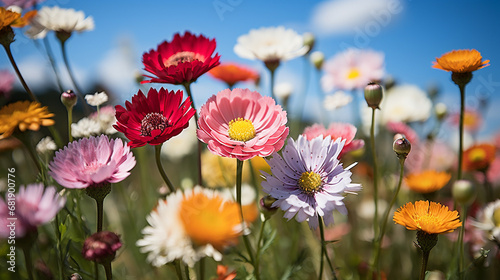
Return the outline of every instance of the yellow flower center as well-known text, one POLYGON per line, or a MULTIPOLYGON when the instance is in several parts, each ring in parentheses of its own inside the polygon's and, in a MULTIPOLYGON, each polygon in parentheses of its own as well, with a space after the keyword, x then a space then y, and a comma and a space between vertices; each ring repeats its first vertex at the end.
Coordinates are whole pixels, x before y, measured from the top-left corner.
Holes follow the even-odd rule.
POLYGON ((310 171, 311 172, 304 172, 300 177, 298 182, 299 186, 300 189, 306 193, 312 194, 319 190, 322 184, 321 176, 318 174, 314 172, 310 171))
POLYGON ((349 80, 358 78, 359 77, 361 73, 360 72, 357 68, 351 68, 349 72, 348 73, 347 77, 349 80))
POLYGON ((495 227, 500 227, 500 208, 498 208, 494 210, 493 215, 493 221, 495 225, 495 227))
POLYGON ((441 224, 441 222, 438 218, 438 217, 430 215, 425 215, 418 217, 415 221, 419 229, 425 228, 426 230, 429 226, 433 225, 437 225, 441 224))
POLYGON ((472 162, 478 162, 484 160, 486 157, 486 153, 483 149, 479 148, 478 148, 470 151, 469 158, 472 162))
POLYGON ((240 233, 238 228, 241 224, 240 211, 237 203, 230 201, 225 201, 219 196, 208 197, 203 193, 196 193, 182 201, 179 211, 180 219, 183 223, 186 234, 190 237, 194 244, 200 246, 210 244, 219 250, 227 246, 236 244, 240 233))
POLYGON ((192 62, 196 60, 203 61, 201 62, 205 61, 205 59, 202 55, 192 52, 187 51, 183 51, 174 54, 167 59, 164 60, 164 63, 165 67, 176 66, 180 63, 188 62, 192 62))
POLYGON ((250 140, 254 138, 256 134, 256 131, 251 121, 242 118, 238 118, 229 122, 229 129, 228 131, 230 139, 238 141, 242 141, 245 142, 250 140))

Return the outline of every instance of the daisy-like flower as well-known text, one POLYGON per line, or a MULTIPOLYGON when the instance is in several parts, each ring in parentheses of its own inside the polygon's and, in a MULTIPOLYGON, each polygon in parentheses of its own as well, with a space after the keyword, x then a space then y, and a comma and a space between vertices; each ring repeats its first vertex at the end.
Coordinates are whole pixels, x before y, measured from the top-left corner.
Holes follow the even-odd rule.
POLYGON ((497 242, 500 242, 500 199, 495 200, 486 205, 479 215, 477 221, 473 221, 472 224, 476 227, 488 233, 488 238, 497 242))
POLYGON ((16 27, 18 28, 26 26, 29 22, 37 13, 36 11, 31 11, 27 12, 24 16, 21 16, 21 13, 14 11, 10 9, 6 9, 5 7, 0 7, 0 30, 4 29, 6 27, 16 27))
POLYGON ((321 135, 324 137, 330 136, 330 138, 334 140, 338 138, 345 140, 345 142, 341 151, 339 154, 339 158, 348 152, 360 149, 364 147, 364 140, 360 139, 353 140, 357 131, 356 127, 348 123, 331 123, 327 130, 323 125, 319 124, 314 124, 311 126, 305 128, 303 135, 310 141, 315 138, 321 135))
POLYGON ((352 96, 347 94, 343 91, 338 91, 333 94, 329 95, 326 96, 323 102, 323 105, 326 110, 331 111, 341 108, 347 105, 352 102, 353 98, 352 96))
POLYGON ((329 135, 325 138, 320 136, 310 141, 300 134, 296 142, 290 138, 280 154, 274 153, 270 159, 266 160, 271 168, 272 175, 262 172, 265 178, 262 184, 263 190, 277 200, 272 206, 281 208, 285 212, 284 217, 290 220, 293 216, 299 222, 308 221, 310 227, 315 229, 319 225, 318 216, 323 217, 326 225, 334 223, 333 210, 337 210, 344 215, 348 213, 343 201, 345 193, 352 193, 361 189, 361 185, 351 183, 351 173, 350 169, 354 164, 344 169, 338 159, 339 154, 343 147, 345 140, 338 139, 333 142, 329 135))
POLYGON ((429 193, 437 191, 444 187, 451 179, 451 174, 446 172, 440 172, 433 170, 427 170, 417 173, 413 173, 405 177, 404 181, 409 188, 413 191, 420 193, 429 193))
POLYGON ((51 7, 43 6, 30 23, 31 27, 26 32, 28 36, 34 39, 43 39, 49 31, 53 31, 57 33, 64 34, 69 37, 74 31, 81 32, 86 31, 90 31, 94 29, 94 22, 92 17, 85 17, 85 14, 81 11, 76 11, 73 9, 65 9, 57 6, 51 7))
POLYGON ((258 156, 265 157, 281 149, 288 134, 289 128, 285 126, 287 121, 286 112, 269 97, 263 97, 257 92, 246 89, 226 89, 209 98, 207 102, 201 107, 197 133, 198 139, 208 145, 208 149, 215 154, 225 157, 236 158, 242 161, 258 156))
POLYGON ((218 66, 212 69, 208 72, 210 76, 216 79, 225 82, 231 89, 237 82, 252 81, 255 83, 259 80, 260 76, 256 71, 247 67, 234 63, 223 63, 218 66))
POLYGON ((126 101, 126 109, 119 105, 115 106, 117 123, 113 127, 124 134, 130 140, 129 145, 133 148, 143 146, 147 144, 154 145, 158 145, 177 135, 189 125, 189 121, 195 113, 195 110, 191 108, 191 101, 189 97, 183 102, 183 92, 179 90, 177 92, 171 91, 170 92, 162 88, 158 91, 152 87, 148 93, 147 98, 140 89, 137 94, 132 97, 132 102, 126 101))
POLYGON ((100 133, 102 133, 110 135, 116 133, 117 133, 117 131, 113 126, 113 124, 117 122, 116 121, 115 114, 116 114, 115 110, 113 106, 108 105, 100 108, 99 113, 97 112, 92 113, 89 117, 89 118, 98 122, 100 126, 100 133))
POLYGON ((196 81, 198 77, 220 64, 219 60, 220 56, 216 54, 212 57, 216 47, 216 43, 215 39, 209 39, 202 35, 197 36, 185 31, 185 35, 175 34, 171 42, 165 41, 158 45, 157 49, 143 54, 142 61, 146 71, 153 75, 143 75, 151 80, 143 80, 141 83, 155 83, 184 84, 196 81))
POLYGON ((253 60, 257 59, 262 61, 265 63, 274 63, 291 59, 304 55, 310 48, 304 45, 303 37, 293 30, 291 29, 286 29, 282 26, 278 27, 265 27, 258 29, 253 29, 247 34, 238 37, 237 43, 234 47, 234 52, 240 57, 253 60))
POLYGON ((72 123, 71 126, 71 132, 72 136, 76 138, 80 138, 100 135, 101 133, 101 126, 97 120, 88 118, 82 118, 76 123, 72 123))
POLYGON ((56 152, 55 156, 49 166, 50 169, 49 174, 61 185, 67 188, 75 188, 79 189, 113 183, 120 182, 130 175, 130 171, 136 164, 135 158, 127 145, 120 139, 109 139, 105 134, 97 137, 84 138, 70 143, 65 147, 56 152))
POLYGON ((89 105, 94 106, 99 106, 103 104, 108 101, 108 96, 104 91, 102 92, 97 92, 94 94, 87 94, 85 97, 86 100, 89 105))
POLYGON ((160 200, 157 206, 147 218, 149 225, 141 231, 145 236, 136 243, 144 253, 148 253, 147 259, 152 265, 157 267, 176 260, 181 260, 190 266, 203 257, 211 257, 218 261, 222 259, 221 251, 230 246, 237 244, 238 238, 242 233, 240 210, 238 204, 229 200, 216 191, 197 187, 185 192, 178 191, 169 195, 166 200, 160 200))
POLYGON ((433 68, 444 70, 449 72, 458 73, 466 73, 475 71, 490 65, 488 60, 483 61, 480 52, 474 49, 470 50, 464 49, 466 50, 454 50, 445 54, 438 58, 433 63, 433 68))
POLYGON ((494 145, 486 143, 477 144, 470 147, 464 151, 463 160, 463 170, 468 171, 483 171, 487 170, 495 158, 495 152, 496 150, 494 145))
POLYGON ((382 79, 384 74, 384 57, 383 53, 377 52, 371 50, 349 49, 336 55, 332 58, 326 61, 323 66, 325 73, 321 79, 322 88, 326 93, 334 89, 345 90, 351 90, 365 87, 370 82, 382 79))
POLYGON ((55 114, 50 113, 47 107, 42 107, 40 103, 27 101, 19 101, 7 105, 0 109, 0 139, 3 139, 13 134, 16 129, 18 129, 23 132, 27 130, 31 130, 35 131, 39 130, 40 126, 50 126, 54 124, 54 120, 50 119, 55 114))
MULTIPOLYGON (((16 239, 21 238, 30 232, 36 231, 37 227, 48 222, 53 219, 60 209, 64 206, 66 199, 58 194, 55 187, 51 186, 44 188, 43 184, 36 183, 38 184, 30 184, 26 186, 21 186, 18 193, 15 196, 15 208, 16 227, 15 225, 16 239)), ((7 204, 7 201, 12 201, 6 196, 6 200, 0 199, 0 238, 7 238, 10 234, 10 228, 7 226, 9 222, 7 218, 14 218, 8 214, 10 211, 7 204)))
POLYGON ((447 207, 435 202, 423 201, 416 201, 414 204, 410 202, 398 209, 395 213, 393 219, 396 223, 404 226, 409 230, 413 230, 422 231, 428 234, 438 234, 451 232, 455 229, 461 226, 457 210, 451 211, 447 207))

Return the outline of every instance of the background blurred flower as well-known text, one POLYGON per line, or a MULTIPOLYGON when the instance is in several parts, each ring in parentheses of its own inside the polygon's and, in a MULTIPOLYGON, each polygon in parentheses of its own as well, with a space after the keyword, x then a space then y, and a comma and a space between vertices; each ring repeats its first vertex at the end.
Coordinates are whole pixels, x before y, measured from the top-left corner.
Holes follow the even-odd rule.
POLYGON ((417 173, 429 169, 439 171, 445 171, 450 169, 456 162, 456 154, 454 150, 446 143, 442 141, 438 140, 431 143, 427 142, 420 143, 417 145, 412 144, 412 148, 413 152, 409 154, 407 159, 405 162, 405 168, 411 173, 417 173))
POLYGON ((76 123, 72 123, 71 126, 71 132, 72 136, 76 138, 80 138, 100 135, 101 133, 101 126, 99 122, 97 120, 88 118, 82 118, 76 123))
POLYGON ((330 95, 328 95, 324 98, 323 105, 326 110, 331 111, 338 109, 347 105, 352 102, 353 98, 352 96, 347 94, 343 91, 336 91, 336 92, 330 95))
MULTIPOLYGON (((220 156, 215 154, 208 150, 204 150, 201 156, 202 168, 202 172, 205 186, 211 188, 218 188, 222 187, 233 188, 235 184, 236 180, 236 162, 234 159, 220 156)), ((248 182, 250 178, 250 171, 248 165, 244 165, 242 172, 242 182, 248 182)))
POLYGON ((198 77, 220 64, 219 60, 220 56, 216 54, 212 57, 216 47, 216 43, 215 39, 209 39, 202 35, 197 36, 187 31, 182 36, 177 32, 171 42, 165 41, 158 45, 157 49, 143 54, 142 61, 147 72, 153 74, 153 76, 147 75, 143 76, 150 79, 142 81, 141 83, 157 83, 180 84, 194 82, 198 77))
POLYGON ((50 136, 48 136, 41 139, 36 146, 36 151, 40 154, 44 154, 49 153, 56 150, 57 149, 57 145, 56 144, 50 136))
MULTIPOLYGON (((464 112, 464 128, 472 133, 477 132, 481 127, 483 122, 482 117, 480 113, 474 110, 468 109, 467 108, 464 112)), ((460 119, 460 112, 457 112, 450 114, 449 119, 452 125, 453 125, 458 128, 460 119)))
POLYGON ((81 11, 76 11, 73 9, 65 9, 57 6, 51 7, 44 6, 39 10, 37 14, 30 23, 30 28, 25 32, 28 36, 34 39, 43 39, 49 31, 62 32, 70 34, 74 31, 81 32, 86 31, 90 31, 94 29, 94 22, 92 17, 85 17, 85 14, 81 11))
POLYGON ((99 263, 105 263, 113 260, 116 255, 116 251, 122 247, 122 243, 119 236, 113 232, 107 231, 101 231, 93 234, 85 239, 82 249, 82 254, 85 259, 99 263))
POLYGON ((229 272, 229 268, 227 266, 221 265, 217 265, 217 279, 214 280, 234 280, 237 275, 236 271, 233 271, 229 272))
POLYGON ((221 63, 220 65, 212 69, 208 72, 210 76, 218 80, 225 82, 231 89, 235 84, 239 82, 250 81, 256 82, 259 78, 259 74, 254 70, 239 64, 235 63, 221 63))
POLYGON ((11 6, 18 6, 24 9, 31 8, 31 7, 44 1, 46 0, 1 0, 0 2, 2 2, 6 7, 11 6))
POLYGON ((308 47, 304 46, 303 37, 293 30, 291 29, 286 29, 282 26, 277 27, 263 27, 259 29, 252 29, 248 34, 242 35, 237 39, 237 43, 234 47, 234 52, 239 56, 243 58, 254 60, 256 59, 265 62, 277 62, 289 60, 304 55, 309 49, 308 47))
POLYGON ((242 160, 250 159, 256 156, 266 157, 279 150, 283 147, 285 139, 288 134, 289 129, 285 126, 287 121, 286 112, 269 97, 263 97, 257 92, 246 89, 236 89, 232 90, 226 89, 209 98, 207 102, 202 106, 200 111, 199 128, 197 131, 198 139, 208 145, 208 149, 215 154, 226 157, 235 158, 242 160))
POLYGON ((384 74, 384 57, 383 53, 370 50, 350 49, 337 54, 332 58, 325 62, 323 68, 325 73, 321 79, 321 84, 324 91, 327 92, 337 89, 344 90, 350 90, 362 88, 370 82, 382 79, 384 74))
POLYGON ((40 126, 50 126, 54 124, 54 120, 49 119, 55 115, 49 112, 47 107, 41 107, 41 104, 37 102, 23 101, 17 101, 19 102, 12 103, 5 106, 0 109, 0 134, 0 140, 9 136, 18 128, 21 131, 31 130, 35 131, 39 130, 40 126))
POLYGON ((85 95, 85 99, 89 105, 94 106, 99 106, 103 104, 108 101, 108 96, 104 91, 102 92, 97 92, 94 94, 89 94, 85 95))
MULTIPOLYGON (((192 153, 196 146, 198 142, 196 135, 196 125, 194 119, 191 119, 188 127, 182 131, 179 135, 170 139, 162 145, 161 153, 165 156, 171 160, 177 161, 188 155, 192 153)), ((206 176, 204 176, 203 180, 207 180, 206 176)))
POLYGON ((189 97, 183 102, 183 92, 179 90, 176 92, 166 90, 162 88, 158 91, 152 87, 148 93, 147 98, 140 89, 137 94, 132 97, 132 102, 126 101, 126 109, 119 105, 115 106, 117 123, 113 127, 123 133, 131 141, 127 144, 133 148, 143 146, 147 144, 154 145, 158 145, 177 135, 189 125, 189 121, 195 113, 195 110, 191 108, 191 101, 189 97))
POLYGON ((488 169, 488 168, 495 158, 495 153, 496 151, 495 146, 487 143, 483 143, 481 144, 476 144, 470 147, 464 151, 463 160, 464 160, 463 165, 463 171, 484 171, 488 169))
POLYGON ((395 134, 400 134, 404 135, 407 140, 413 145, 411 146, 415 146, 419 144, 419 138, 417 133, 411 127, 406 124, 402 122, 398 122, 389 121, 386 125, 387 130, 395 134))
POLYGON ((323 125, 317 124, 312 125, 305 128, 303 135, 310 141, 318 136, 322 135, 325 139, 328 135, 333 140, 340 138, 345 141, 343 148, 339 154, 339 159, 348 152, 360 149, 364 147, 364 140, 360 139, 353 140, 358 129, 355 126, 348 123, 331 123, 327 130, 323 125))
POLYGON ((90 115, 89 118, 98 122, 100 126, 100 134, 102 133, 110 135, 116 133, 117 133, 117 131, 113 126, 116 122, 115 114, 116 114, 114 107, 110 105, 106 106, 104 106, 99 109, 99 112, 95 112, 90 115))
POLYGON ((500 241, 500 199, 498 199, 489 203, 482 209, 478 215, 478 220, 471 223, 476 227, 482 230, 487 232, 488 236, 488 239, 498 242, 500 241))
POLYGON ((490 65, 488 60, 483 61, 480 53, 474 49, 470 50, 454 50, 447 53, 436 59, 433 63, 433 68, 439 69, 451 72, 458 73, 463 73, 472 72, 490 65))
POLYGON ((10 96, 10 92, 12 89, 16 78, 15 77, 10 71, 6 70, 0 70, 0 96, 5 96, 3 97, 8 98, 10 96))
POLYGON ((49 166, 49 174, 61 185, 67 188, 75 188, 80 189, 104 183, 115 183, 123 180, 130 175, 130 171, 136 164, 135 158, 130 150, 130 147, 123 143, 121 139, 109 139, 105 134, 97 137, 84 138, 70 143, 65 147, 56 152, 55 156, 49 166))
POLYGON ((13 9, 2 7, 0 7, 0 30, 1 30, 6 27, 16 27, 18 28, 26 26, 29 22, 37 13, 36 11, 31 11, 27 12, 24 16, 21 16, 21 12, 13 11, 13 9))
POLYGON ((429 193, 437 191, 444 187, 451 179, 451 174, 446 172, 438 172, 434 170, 427 170, 422 172, 416 173, 411 173, 405 177, 404 181, 409 188, 413 191, 419 193, 429 193))
MULTIPOLYGON (((15 218, 17 219, 15 225, 15 239, 24 237, 28 232, 35 231, 37 227, 48 222, 53 219, 60 209, 64 207, 66 199, 58 194, 55 187, 51 186, 44 188, 43 184, 38 183, 25 186, 21 186, 18 193, 15 196, 15 218)), ((10 234, 10 229, 7 225, 11 222, 6 218, 14 218, 9 213, 10 211, 7 204, 8 199, 6 194, 5 201, 0 198, 0 238, 7 238, 10 234)))
POLYGON ((193 189, 185 192, 178 191, 169 195, 166 200, 160 200, 157 206, 147 218, 149 225, 141 231, 145 236, 136 242, 137 246, 142 247, 141 251, 148 254, 147 260, 154 266, 161 266, 175 260, 181 260, 190 266, 203 257, 213 257, 217 262, 223 258, 220 251, 225 248, 236 244, 239 236, 242 232, 239 204, 226 199, 216 191, 201 188, 197 186, 193 189))
POLYGON ((394 215, 394 219, 395 223, 405 226, 409 230, 415 230, 422 231, 428 234, 437 234, 451 232, 455 229, 461 226, 458 212, 448 210, 448 207, 435 202, 423 201, 416 201, 415 204, 409 202, 397 210, 394 215))
POLYGON ((296 142, 290 137, 281 154, 274 153, 271 158, 266 160, 271 167, 271 175, 263 172, 265 179, 262 183, 263 191, 277 199, 273 206, 279 207, 285 212, 284 217, 290 220, 293 216, 299 222, 308 221, 310 227, 315 229, 318 225, 318 216, 323 217, 326 225, 334 223, 333 210, 337 210, 344 215, 348 213, 343 201, 345 194, 360 190, 361 184, 351 184, 351 174, 349 170, 353 165, 344 169, 337 159, 345 141, 340 139, 332 141, 330 137, 317 137, 310 141, 300 134, 296 142))

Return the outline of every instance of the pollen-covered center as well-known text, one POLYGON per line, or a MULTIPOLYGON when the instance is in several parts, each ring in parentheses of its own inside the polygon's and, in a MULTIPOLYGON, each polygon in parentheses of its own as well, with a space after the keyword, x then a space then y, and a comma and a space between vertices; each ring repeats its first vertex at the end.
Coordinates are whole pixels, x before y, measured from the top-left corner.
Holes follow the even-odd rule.
POLYGON ((495 227, 500 227, 500 208, 498 208, 494 210, 493 215, 493 221, 495 225, 495 227))
POLYGON ((141 129, 140 127, 141 136, 151 136, 155 137, 162 133, 164 129, 169 126, 168 125, 167 118, 163 115, 159 113, 148 113, 143 119, 141 123, 141 129))
POLYGON ((183 51, 174 54, 164 61, 165 68, 166 67, 172 66, 176 66, 180 63, 188 62, 192 62, 196 60, 203 61, 201 62, 205 61, 205 57, 199 54, 192 52, 187 51, 183 51))
POLYGON ((417 227, 420 229, 424 228, 426 229, 431 225, 440 225, 441 223, 441 221, 438 217, 430 215, 425 215, 418 217, 415 222, 417 223, 417 227))
POLYGON ((469 155, 469 159, 473 162, 478 162, 484 160, 486 157, 486 153, 483 149, 477 148, 479 149, 475 149, 471 150, 471 151, 469 155))
POLYGON ((306 193, 310 193, 311 194, 316 192, 321 189, 320 188, 322 184, 321 176, 318 174, 314 172, 310 171, 311 172, 304 172, 300 177, 298 183, 300 189, 306 193))
POLYGON ((231 120, 229 123, 229 128, 228 132, 230 139, 238 141, 242 141, 245 142, 250 140, 254 138, 256 134, 256 132, 255 128, 250 120, 248 120, 241 118, 236 118, 238 119, 231 120))
POLYGON ((351 79, 355 79, 359 77, 361 75, 360 71, 357 68, 353 67, 355 68, 351 68, 348 73, 347 78, 351 80, 351 79))

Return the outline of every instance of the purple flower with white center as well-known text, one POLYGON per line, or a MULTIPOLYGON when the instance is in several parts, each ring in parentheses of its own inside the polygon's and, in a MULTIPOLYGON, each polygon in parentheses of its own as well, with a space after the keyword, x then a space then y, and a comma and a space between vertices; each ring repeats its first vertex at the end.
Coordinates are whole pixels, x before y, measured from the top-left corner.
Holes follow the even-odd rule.
POLYGON ((337 158, 346 141, 339 138, 332 142, 330 136, 323 139, 323 135, 310 140, 300 135, 296 141, 290 138, 280 154, 275 152, 270 159, 266 160, 270 166, 272 175, 262 172, 266 180, 261 183, 265 192, 278 200, 273 203, 273 207, 279 207, 287 213, 283 216, 289 220, 294 217, 299 222, 308 221, 310 228, 315 229, 318 225, 318 215, 323 217, 325 225, 334 224, 333 209, 345 215, 347 211, 343 201, 345 193, 352 193, 361 190, 361 185, 351 183, 351 174, 350 170, 355 164, 344 169, 337 158))

